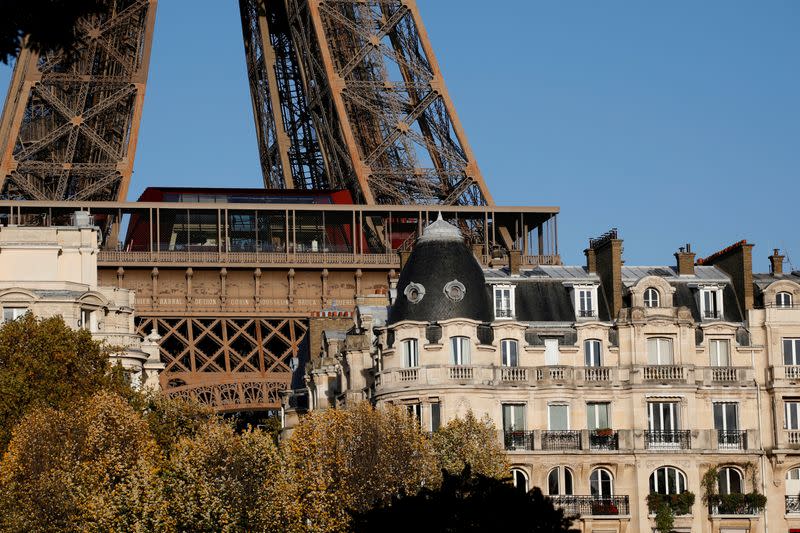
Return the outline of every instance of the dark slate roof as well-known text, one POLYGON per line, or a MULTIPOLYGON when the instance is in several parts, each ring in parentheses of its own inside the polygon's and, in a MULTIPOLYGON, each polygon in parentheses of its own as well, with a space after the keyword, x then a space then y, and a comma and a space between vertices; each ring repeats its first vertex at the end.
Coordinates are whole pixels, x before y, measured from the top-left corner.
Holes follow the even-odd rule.
POLYGON ((770 273, 754 273, 753 276, 755 304, 758 308, 764 306, 764 297, 763 292, 773 283, 782 280, 792 281, 796 283, 800 283, 800 271, 794 271, 777 276, 770 273))
MULTIPOLYGON (((693 319, 697 322, 702 322, 700 314, 699 301, 696 296, 698 289, 690 287, 688 283, 674 283, 672 285, 676 289, 673 302, 675 307, 679 307, 684 306, 689 308, 692 314, 693 319)), ((742 314, 736 294, 729 282, 723 287, 723 320, 731 322, 743 322, 742 314)))
POLYGON ((525 322, 545 322, 549 321, 562 322, 575 322, 575 314, 573 304, 568 289, 559 281, 536 281, 516 284, 515 297, 515 303, 516 319, 525 322))
POLYGON ((401 273, 397 288, 397 296, 389 310, 387 325, 404 320, 431 322, 457 318, 464 318, 487 322, 493 319, 493 311, 489 289, 486 285, 483 271, 473 254, 461 238, 454 239, 437 231, 442 227, 436 227, 437 232, 431 235, 427 230, 419 240, 401 273), (453 301, 444 294, 445 284, 455 280, 461 282, 466 290, 462 301, 453 301), (412 282, 421 285, 425 288, 424 297, 417 303, 410 302, 405 294, 405 288, 412 282))

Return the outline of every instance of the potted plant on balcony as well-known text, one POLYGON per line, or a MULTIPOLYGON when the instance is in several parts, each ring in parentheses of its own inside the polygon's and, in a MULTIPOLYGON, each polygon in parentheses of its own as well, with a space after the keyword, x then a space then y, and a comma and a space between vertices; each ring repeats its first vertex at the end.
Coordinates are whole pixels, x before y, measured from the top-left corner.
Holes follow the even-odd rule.
POLYGON ((611 501, 593 501, 591 507, 591 513, 593 516, 614 515, 618 515, 619 511, 618 507, 611 501))
POLYGON ((613 436, 614 432, 615 431, 611 428, 601 428, 595 430, 595 435, 599 437, 609 437, 613 436))

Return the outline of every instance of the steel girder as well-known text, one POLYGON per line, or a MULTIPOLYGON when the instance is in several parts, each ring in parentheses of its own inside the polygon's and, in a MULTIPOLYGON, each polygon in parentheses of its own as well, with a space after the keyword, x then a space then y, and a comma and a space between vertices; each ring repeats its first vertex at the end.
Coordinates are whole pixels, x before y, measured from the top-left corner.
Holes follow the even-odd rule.
POLYGON ((108 13, 82 20, 77 24, 82 40, 73 59, 69 60, 58 52, 41 57, 24 49, 17 62, 0 124, 0 197, 15 199, 50 200, 125 200, 131 176, 147 77, 155 14, 156 0, 110 0, 108 13))

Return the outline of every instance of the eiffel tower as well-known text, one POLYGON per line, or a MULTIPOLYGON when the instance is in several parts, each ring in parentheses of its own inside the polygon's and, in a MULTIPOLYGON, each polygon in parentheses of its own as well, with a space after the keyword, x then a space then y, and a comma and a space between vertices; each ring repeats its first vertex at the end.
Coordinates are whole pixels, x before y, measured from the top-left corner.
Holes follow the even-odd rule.
MULTIPOLYGON (((358 204, 396 204, 493 205, 448 92, 414 0, 239 0, 246 57, 264 186, 273 189, 348 190, 358 204)), ((107 12, 81 20, 77 28, 82 37, 77 53, 70 61, 61 53, 36 54, 25 49, 17 59, 0 126, 0 199, 65 201, 124 201, 128 195, 145 94, 157 6, 156 0, 109 0, 107 12)))

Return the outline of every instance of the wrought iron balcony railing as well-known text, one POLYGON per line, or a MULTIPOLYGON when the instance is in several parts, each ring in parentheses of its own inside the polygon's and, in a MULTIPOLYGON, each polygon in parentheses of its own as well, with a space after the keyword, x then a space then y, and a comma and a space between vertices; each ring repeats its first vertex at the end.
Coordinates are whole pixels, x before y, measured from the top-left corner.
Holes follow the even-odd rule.
POLYGON ((619 434, 615 431, 597 430, 589 432, 589 439, 590 449, 595 450, 619 450, 619 434))
POLYGON ((581 435, 581 431, 563 430, 559 431, 542 431, 542 450, 578 450, 582 449, 581 435))
POLYGON ((785 496, 785 510, 786 514, 800 514, 800 496, 785 496))
POLYGON ((691 449, 691 430, 652 431, 648 430, 644 432, 645 446, 646 449, 691 449))
POLYGON ((549 496, 555 507, 562 508, 567 516, 603 516, 626 515, 630 515, 629 496, 626 495, 605 497, 583 495, 577 496, 571 495, 567 496, 563 495, 549 496))
POLYGON ((526 451, 530 451, 534 450, 534 431, 504 431, 503 433, 505 449, 509 451, 517 451, 521 450, 526 451))
POLYGON ((746 450, 748 442, 747 439, 747 432, 742 430, 726 430, 728 431, 719 430, 717 434, 718 438, 718 445, 719 449, 729 449, 746 450))
POLYGON ((586 318, 595 317, 596 315, 596 311, 591 309, 582 309, 578 311, 578 316, 582 318, 586 318))
POLYGON ((495 311, 495 317, 498 318, 513 318, 513 313, 511 309, 507 308, 496 308, 495 311))

